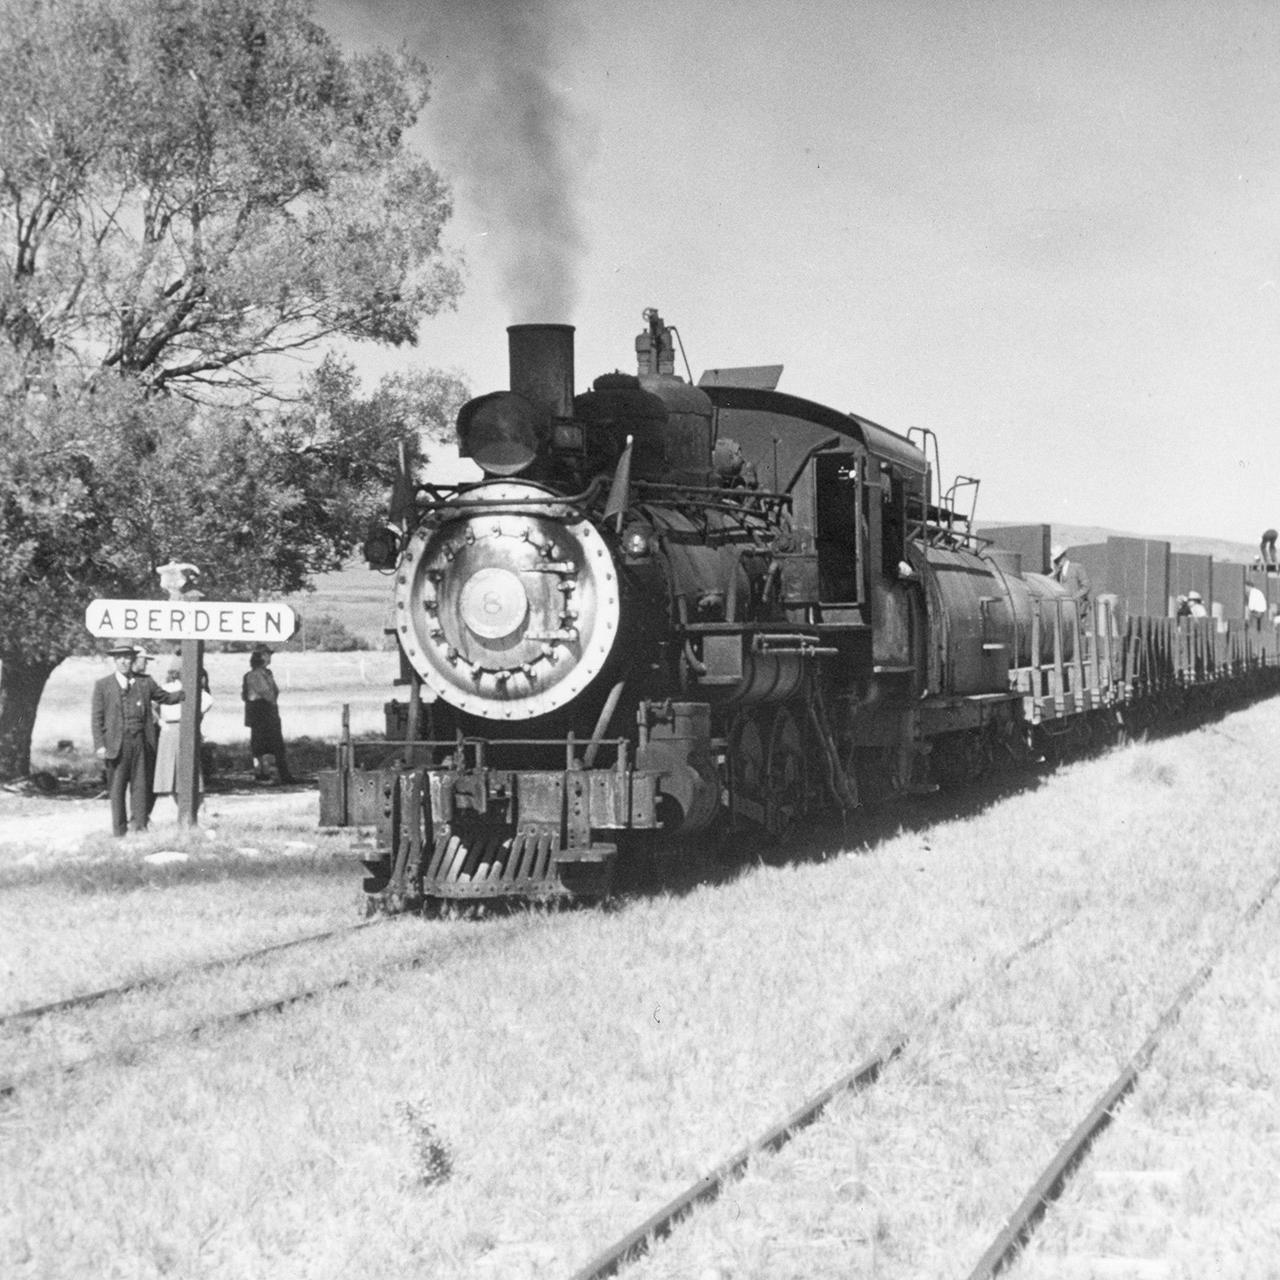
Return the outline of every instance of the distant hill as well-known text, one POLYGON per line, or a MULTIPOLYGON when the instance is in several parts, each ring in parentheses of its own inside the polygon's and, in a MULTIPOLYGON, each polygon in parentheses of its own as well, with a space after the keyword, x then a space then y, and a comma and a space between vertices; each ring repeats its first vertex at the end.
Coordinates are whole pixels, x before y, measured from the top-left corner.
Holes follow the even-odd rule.
MULTIPOLYGON (((1130 537, 1169 542, 1174 552, 1186 554, 1211 555, 1214 559, 1225 562, 1250 564, 1258 554, 1258 545, 1239 543, 1223 539, 1181 534, 1169 534, 1131 533, 1098 526, 1080 526, 1056 523, 1051 525, 1051 541, 1072 545, 1087 545, 1104 542, 1110 537, 1130 537)), ((985 520, 979 522, 978 528, 997 528, 1002 526, 1038 523, 1033 521, 985 520)))

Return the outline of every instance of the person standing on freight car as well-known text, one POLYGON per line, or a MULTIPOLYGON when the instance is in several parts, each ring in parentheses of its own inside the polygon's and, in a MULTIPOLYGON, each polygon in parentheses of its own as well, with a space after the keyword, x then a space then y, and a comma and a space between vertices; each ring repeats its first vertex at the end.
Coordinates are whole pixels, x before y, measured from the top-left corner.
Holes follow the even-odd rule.
POLYGON ((1280 535, 1275 528, 1268 528, 1263 532, 1260 544, 1260 563, 1269 568, 1274 568, 1277 564, 1277 539, 1280 535))
POLYGON ((1263 621, 1267 613, 1267 603, 1265 595, 1256 585, 1250 584, 1246 589, 1246 612, 1249 620, 1253 622, 1255 630, 1261 631, 1263 621))
POLYGON ((1077 603, 1082 630, 1087 631, 1092 623, 1091 582, 1083 566, 1068 558, 1066 545, 1056 543, 1052 548, 1053 567, 1051 576, 1062 585, 1077 603))
POLYGON ((114 836, 123 836, 129 828, 138 833, 147 830, 152 775, 158 732, 152 706, 182 701, 183 691, 164 691, 145 672, 145 661, 138 663, 138 652, 132 644, 118 644, 107 650, 116 670, 94 683, 91 706, 91 728, 96 756, 105 763, 114 836), (135 673, 135 663, 143 669, 135 673))
POLYGON ((269 667, 272 652, 264 646, 260 646, 251 653, 249 670, 242 679, 242 697, 245 707, 244 723, 250 729, 250 746, 256 781, 269 781, 270 777, 268 758, 273 759, 279 783, 293 782, 286 763, 281 721, 278 706, 279 688, 269 667))

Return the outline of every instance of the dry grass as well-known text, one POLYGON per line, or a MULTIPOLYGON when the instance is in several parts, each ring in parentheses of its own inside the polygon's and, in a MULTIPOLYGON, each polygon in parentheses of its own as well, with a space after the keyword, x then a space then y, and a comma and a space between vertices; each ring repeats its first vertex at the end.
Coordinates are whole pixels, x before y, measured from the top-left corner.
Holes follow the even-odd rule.
POLYGON ((1188 1010, 1112 1126, 1098 1143, 1089 1167, 1048 1218, 1037 1239, 1010 1275, 1027 1278, 1125 1271, 1176 1280, 1215 1276, 1271 1278, 1277 1274, 1280 1216, 1276 1206, 1275 1179, 1280 1163, 1280 1114, 1276 1108, 1277 1047, 1280 1043, 1280 952, 1275 943, 1280 905, 1272 902, 1241 941, 1240 949, 1221 964, 1201 996, 1188 1010))
MULTIPOLYGON (((1264 765, 1280 745, 1271 705, 1232 717, 1229 743, 1211 729, 1066 769, 1038 788, 971 818, 894 836, 865 854, 749 872, 733 883, 596 911, 462 925, 410 925, 427 940, 501 937, 488 946, 230 1032, 31 1091, 0 1115, 0 1203, 14 1206, 0 1228, 0 1263, 16 1276, 344 1277, 349 1275, 562 1276, 959 986, 975 981, 974 996, 920 1038, 873 1092, 849 1100, 688 1222, 635 1277, 925 1276, 965 1274, 1050 1153, 1124 1060, 1275 858, 1265 833, 1280 819, 1264 765), (987 962, 1073 910, 1074 922, 1005 975, 990 975, 987 962), (1249 821, 1219 817, 1225 793, 1250 797, 1249 821)), ((1240 1268, 1214 1274, 1249 1274, 1258 1246, 1241 1228, 1240 1268)), ((177 885, 152 891, 159 902, 181 904, 177 885)), ((1260 1040, 1255 1073, 1276 1067, 1260 1040)))
POLYGON ((275 849, 261 840, 255 845, 216 845, 187 863, 151 865, 137 859, 103 860, 27 879, 7 875, 0 888, 0 1013, 167 972, 178 967, 351 923, 355 918, 356 887, 350 864, 304 851, 275 849))
MULTIPOLYGON (((1254 794, 1266 774, 1258 746, 1274 749, 1273 713, 1258 707, 1235 722, 1251 739, 1252 759, 1221 755, 1202 735, 1124 751, 1100 764, 1077 767, 1049 783, 1059 800, 1053 832, 1027 818, 1046 815, 1045 796, 1019 799, 973 825, 998 857, 1003 841, 1033 847, 1022 869, 1029 894, 1053 862, 1061 868, 1063 888, 1078 886, 1082 915, 1050 945, 989 985, 916 1044, 876 1090, 835 1107, 830 1124, 805 1135, 775 1159, 759 1162, 751 1175, 654 1259, 629 1273, 638 1276, 965 1276, 1052 1153, 1143 1039, 1171 998, 1275 863, 1274 845, 1262 832, 1275 822, 1277 803, 1261 797, 1252 823, 1221 827, 1219 798, 1226 789, 1254 794)), ((1222 1224, 1244 1215, 1239 1247, 1219 1256, 1227 1264, 1186 1274, 1265 1275, 1280 1242, 1280 1221, 1253 1219, 1253 1196, 1213 1200, 1222 1224)), ((1273 1074, 1279 1057, 1274 1039, 1265 1052, 1273 1074)), ((935 833, 934 847, 950 843, 950 834, 935 833)), ((1051 1264, 1041 1274, 1067 1274, 1051 1264)))
POLYGON ((314 590, 286 598, 304 624, 303 639, 311 633, 306 628, 324 614, 337 619, 347 630, 362 640, 367 649, 378 650, 393 643, 386 633, 387 627, 394 627, 395 613, 391 574, 370 569, 363 560, 355 560, 338 571, 317 575, 313 582, 314 590))

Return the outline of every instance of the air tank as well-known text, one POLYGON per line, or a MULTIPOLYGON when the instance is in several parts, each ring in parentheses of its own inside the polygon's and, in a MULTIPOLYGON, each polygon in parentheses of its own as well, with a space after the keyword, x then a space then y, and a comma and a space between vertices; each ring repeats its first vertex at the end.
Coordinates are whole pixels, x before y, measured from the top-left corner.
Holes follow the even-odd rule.
MULTIPOLYGON (((932 547, 927 550, 931 653, 930 671, 938 693, 962 695, 1009 691, 1009 668, 1032 665, 1033 615, 1040 614, 1038 662, 1054 662, 1054 619, 1061 601, 1071 599, 1054 580, 1037 574, 1019 574, 997 562, 999 558, 964 550, 932 547)), ((1064 624, 1062 658, 1069 661, 1073 655, 1073 628, 1064 624)))

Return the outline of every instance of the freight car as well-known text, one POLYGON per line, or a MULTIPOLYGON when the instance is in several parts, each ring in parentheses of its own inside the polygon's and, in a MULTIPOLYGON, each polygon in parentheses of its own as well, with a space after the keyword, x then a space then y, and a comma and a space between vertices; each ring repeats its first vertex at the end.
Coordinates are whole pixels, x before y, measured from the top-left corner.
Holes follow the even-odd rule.
POLYGON ((387 909, 499 898, 536 900, 605 894, 619 860, 749 829, 780 837, 818 810, 844 811, 981 777, 999 759, 1023 760, 1102 740, 1213 690, 1213 697, 1275 679, 1274 638, 1240 623, 1181 623, 1134 612, 1112 591, 1086 614, 1054 580, 974 531, 975 480, 964 477, 938 493, 937 441, 928 430, 899 435, 861 417, 777 391, 778 367, 711 371, 696 384, 675 375, 677 332, 650 309, 636 343, 637 373, 608 373, 574 394, 574 330, 568 325, 515 325, 508 330, 511 387, 469 401, 458 414, 459 451, 484 473, 478 482, 438 487, 401 475, 387 520, 365 542, 368 562, 390 574, 405 700, 390 702, 384 747, 342 740, 335 768, 320 775, 322 825, 360 829, 370 901, 387 909))

